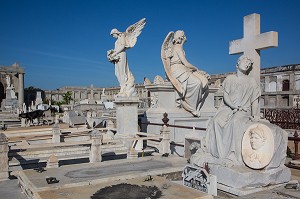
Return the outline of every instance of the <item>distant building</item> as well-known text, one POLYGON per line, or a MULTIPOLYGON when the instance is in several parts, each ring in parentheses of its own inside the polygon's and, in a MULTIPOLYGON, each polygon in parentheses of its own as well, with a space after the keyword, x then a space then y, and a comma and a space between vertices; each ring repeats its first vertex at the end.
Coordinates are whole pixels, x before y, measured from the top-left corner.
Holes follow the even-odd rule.
MULTIPOLYGON (((262 95, 260 99, 261 108, 289 108, 296 107, 298 101, 300 109, 300 64, 295 64, 289 65, 261 69, 261 87, 262 95)), ((72 98, 74 104, 79 103, 79 101, 87 99, 91 99, 91 94, 93 94, 93 100, 100 100, 103 90, 107 101, 114 101, 114 96, 119 93, 120 87, 97 88, 91 87, 63 87, 56 90, 45 90, 45 94, 46 98, 55 101, 63 101, 63 95, 68 91, 72 92, 72 98)), ((138 95, 142 102, 140 106, 144 108, 148 108, 149 98, 149 94, 147 90, 143 84, 137 84, 136 87, 138 95)), ((211 75, 211 79, 210 84, 215 87, 220 87, 222 83, 227 76, 231 74, 235 74, 235 72, 230 72, 222 74, 211 75)), ((215 106, 218 107, 222 101, 223 95, 221 90, 215 94, 215 106)))
MULTIPOLYGON (((289 108, 296 107, 298 101, 300 109, 300 64, 292 64, 294 65, 289 65, 267 68, 261 69, 261 87, 262 95, 260 99, 261 108, 289 108)), ((234 74, 233 72, 231 73, 227 73, 215 75, 211 75, 211 84, 217 87, 219 87, 226 77, 230 74, 234 74)), ((222 100, 222 93, 218 92, 215 97, 215 105, 219 106, 222 100)))
MULTIPOLYGON (((92 86, 90 87, 71 87, 65 86, 67 87, 63 87, 56 90, 45 90, 45 97, 49 100, 57 101, 61 101, 63 100, 63 96, 66 92, 70 91, 72 94, 73 103, 75 104, 78 103, 83 100, 89 99, 100 100, 102 99, 103 90, 104 88, 105 101, 114 101, 114 96, 118 94, 120 90, 120 87, 96 88, 92 86)), ((136 87, 137 95, 140 98, 141 102, 145 100, 145 104, 148 98, 148 92, 145 88, 143 84, 141 85, 137 84, 136 87)), ((146 104, 141 106, 143 107, 147 106, 146 104)))

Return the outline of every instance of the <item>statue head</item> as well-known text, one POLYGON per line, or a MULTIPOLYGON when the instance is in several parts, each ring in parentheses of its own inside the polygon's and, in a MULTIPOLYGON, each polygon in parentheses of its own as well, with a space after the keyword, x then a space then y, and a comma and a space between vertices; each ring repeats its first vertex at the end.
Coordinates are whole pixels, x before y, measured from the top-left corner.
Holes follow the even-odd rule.
POLYGON ((174 33, 174 37, 173 42, 175 44, 179 44, 183 43, 187 41, 185 34, 183 30, 178 30, 174 33))
POLYGON ((239 57, 237 63, 236 68, 244 74, 248 74, 249 72, 252 68, 253 63, 252 59, 244 55, 243 55, 239 57))
POLYGON ((266 138, 264 131, 264 129, 259 126, 261 125, 257 125, 257 127, 250 129, 249 133, 250 135, 250 143, 251 147, 253 150, 257 150, 259 149, 265 144, 266 138))
POLYGON ((118 35, 122 33, 115 28, 113 30, 112 28, 110 35, 114 37, 115 38, 117 38, 118 35))

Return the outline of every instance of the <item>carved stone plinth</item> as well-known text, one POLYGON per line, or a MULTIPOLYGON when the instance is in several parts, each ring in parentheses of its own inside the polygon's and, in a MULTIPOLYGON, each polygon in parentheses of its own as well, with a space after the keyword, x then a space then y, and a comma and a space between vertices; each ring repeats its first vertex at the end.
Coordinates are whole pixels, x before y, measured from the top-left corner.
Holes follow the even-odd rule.
POLYGON ((117 133, 120 134, 126 134, 135 135, 138 131, 138 106, 139 102, 140 102, 138 97, 116 97, 114 103, 116 104, 117 124, 117 133))
POLYGON ((277 168, 268 170, 255 170, 248 168, 244 166, 224 167, 219 165, 209 164, 211 174, 216 175, 218 183, 225 185, 232 188, 238 189, 248 187, 259 187, 266 186, 270 184, 279 184, 284 183, 289 181, 291 177, 291 173, 290 169, 285 166, 281 166, 277 168))
MULTIPOLYGON (((139 102, 140 102, 138 97, 116 97, 114 103, 116 104, 117 126, 117 135, 133 137, 138 133, 138 106, 139 102)), ((131 146, 132 148, 133 141, 131 140, 127 141, 124 141, 125 146, 130 150, 131 146)), ((136 151, 137 150, 141 150, 142 148, 142 142, 138 142, 135 146, 136 151)))
POLYGON ((91 144, 90 157, 90 162, 92 163, 97 162, 101 162, 102 160, 102 153, 101 149, 102 139, 103 138, 102 135, 99 130, 94 129, 91 133, 91 139, 92 143, 91 144))
POLYGON ((60 127, 58 123, 55 123, 53 126, 52 131, 53 135, 52 133, 52 143, 60 143, 60 127))

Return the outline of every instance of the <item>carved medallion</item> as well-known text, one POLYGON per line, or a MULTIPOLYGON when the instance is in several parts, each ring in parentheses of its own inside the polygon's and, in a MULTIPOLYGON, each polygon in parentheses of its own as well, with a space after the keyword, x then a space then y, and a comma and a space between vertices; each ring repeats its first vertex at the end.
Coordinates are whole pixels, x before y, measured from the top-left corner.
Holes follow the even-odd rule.
POLYGON ((242 155, 244 163, 249 167, 253 169, 262 169, 267 166, 270 162, 273 156, 274 152, 274 137, 272 132, 270 128, 263 124, 261 124, 257 123, 252 125, 248 128, 244 134, 242 142, 242 155))

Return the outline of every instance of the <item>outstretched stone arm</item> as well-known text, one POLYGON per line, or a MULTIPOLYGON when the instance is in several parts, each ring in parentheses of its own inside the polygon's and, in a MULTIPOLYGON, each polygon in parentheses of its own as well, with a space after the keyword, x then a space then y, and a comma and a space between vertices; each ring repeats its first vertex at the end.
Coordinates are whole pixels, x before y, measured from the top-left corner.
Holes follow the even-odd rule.
POLYGON ((175 47, 176 51, 176 52, 180 59, 183 64, 190 69, 194 71, 197 71, 198 69, 190 63, 188 62, 183 52, 183 50, 181 46, 177 46, 175 47))

